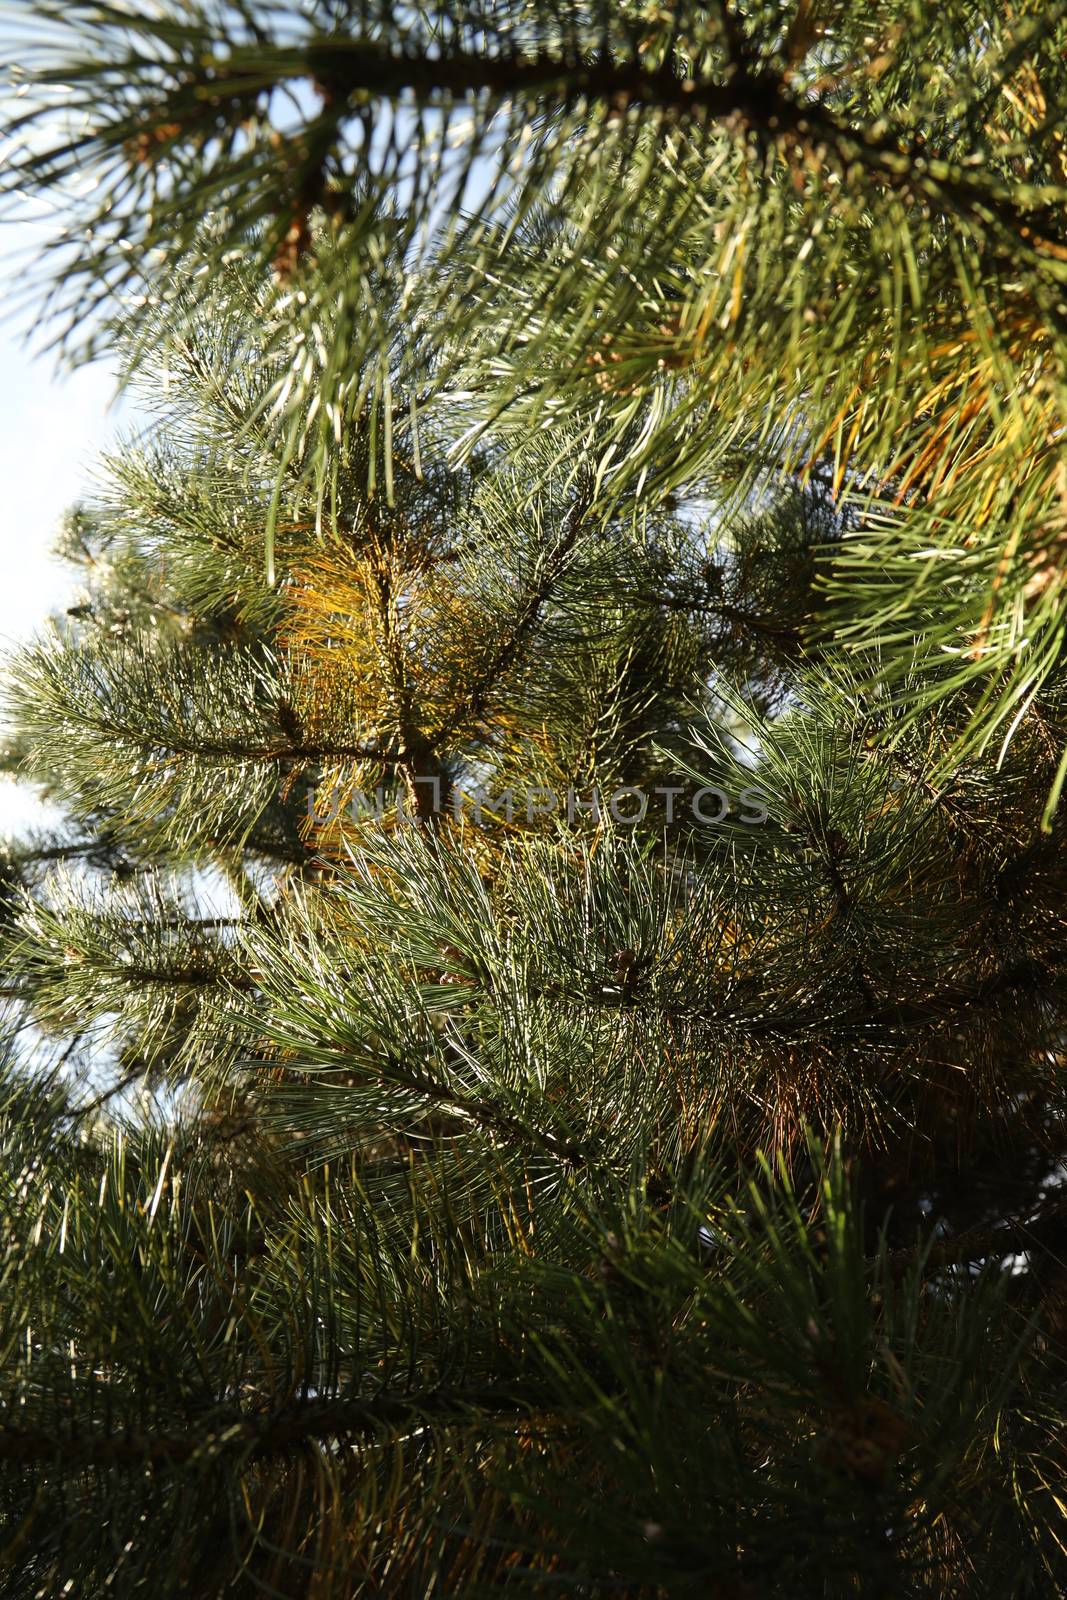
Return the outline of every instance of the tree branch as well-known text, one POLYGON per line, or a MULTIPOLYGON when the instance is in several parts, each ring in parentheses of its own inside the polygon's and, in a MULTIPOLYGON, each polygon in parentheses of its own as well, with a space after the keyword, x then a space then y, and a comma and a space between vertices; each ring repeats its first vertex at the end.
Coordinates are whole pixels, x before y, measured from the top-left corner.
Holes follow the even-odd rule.
POLYGON ((123 1467, 135 1470, 157 1470, 184 1465, 195 1458, 288 1455, 314 1440, 364 1438, 373 1443, 386 1430, 436 1423, 457 1424, 476 1412, 482 1424, 487 1413, 509 1418, 527 1409, 519 1397, 507 1391, 491 1389, 444 1391, 416 1397, 384 1394, 367 1399, 344 1399, 299 1405, 272 1417, 217 1413, 187 1432, 151 1434, 126 1432, 98 1433, 0 1427, 0 1460, 24 1466, 54 1466, 66 1474, 79 1471, 123 1467))
POLYGON ((894 1251, 888 1257, 889 1272, 898 1276, 908 1271, 921 1257, 924 1267, 970 1263, 982 1260, 997 1259, 1038 1249, 1067 1265, 1067 1212, 1061 1200, 1036 1216, 1010 1219, 1004 1223, 967 1229, 952 1237, 932 1243, 921 1241, 915 1245, 894 1251))
POLYGON ((780 75, 735 66, 723 83, 683 77, 668 65, 652 71, 635 61, 587 60, 542 54, 535 57, 475 55, 456 51, 444 57, 398 56, 386 48, 357 41, 334 39, 311 45, 302 53, 317 84, 333 99, 347 98, 362 91, 389 98, 408 91, 419 101, 486 94, 498 99, 520 98, 565 105, 580 100, 605 102, 618 111, 640 104, 684 116, 757 127, 776 138, 791 135, 832 147, 843 162, 861 161, 893 187, 934 192, 957 214, 994 221, 1032 248, 1060 240, 1063 225, 1054 207, 1022 207, 1001 187, 995 187, 940 159, 919 138, 905 146, 897 136, 850 124, 816 101, 794 98, 780 75))

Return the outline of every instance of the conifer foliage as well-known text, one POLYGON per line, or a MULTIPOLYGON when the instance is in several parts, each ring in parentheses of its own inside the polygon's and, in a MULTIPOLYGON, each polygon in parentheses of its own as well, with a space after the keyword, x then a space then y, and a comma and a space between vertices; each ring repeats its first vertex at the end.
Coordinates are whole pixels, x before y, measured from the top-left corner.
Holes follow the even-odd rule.
POLYGON ((1065 18, 1055 5, 881 4, 387 6, 338 0, 41 3, 8 119, 11 188, 48 194, 65 218, 52 291, 70 340, 104 340, 120 357, 144 425, 115 449, 61 536, 84 593, 6 665, 7 767, 30 775, 64 820, 7 850, 0 908, 6 1056, 0 1080, 0 1570, 11 1597, 568 1595, 666 1597, 1059 1596, 1067 1571, 1067 1241, 1063 1083, 1067 980, 1062 398, 1065 18))

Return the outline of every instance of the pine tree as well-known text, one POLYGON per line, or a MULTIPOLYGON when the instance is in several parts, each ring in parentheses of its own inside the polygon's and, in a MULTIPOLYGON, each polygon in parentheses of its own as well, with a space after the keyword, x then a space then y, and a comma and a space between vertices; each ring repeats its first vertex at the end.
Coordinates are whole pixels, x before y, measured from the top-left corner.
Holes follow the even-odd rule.
POLYGON ((38 6, 53 31, 11 135, 27 137, 11 183, 64 193, 72 233, 57 291, 73 323, 116 341, 150 426, 118 447, 62 534, 85 594, 7 668, 8 756, 63 812, 64 827, 10 848, 4 867, 0 1343, 0 1562, 10 1595, 404 1595, 1057 1596, 1065 1579, 1063 1053, 1067 958, 1060 793, 1067 736, 1060 651, 1061 10, 818 6, 392 8, 315 0, 311 5, 38 6), (67 84, 72 137, 56 136, 49 93, 67 84), (65 194, 95 164, 97 187, 65 194))
MULTIPOLYGON (((123 299, 142 302, 141 348, 150 347, 159 296, 173 273, 199 259, 206 219, 219 264, 237 241, 275 271, 276 381, 265 407, 283 442, 282 458, 314 480, 320 510, 327 497, 337 417, 369 412, 383 447, 386 498, 397 422, 444 388, 467 423, 457 449, 524 447, 546 416, 570 421, 601 507, 634 488, 666 493, 702 479, 732 509, 771 478, 824 475, 861 524, 828 575, 833 630, 916 711, 963 686, 973 695, 964 748, 995 748, 1054 674, 1062 641, 1062 407, 1064 236, 1064 8, 1059 4, 881 4, 872 11, 824 0, 748 5, 522 3, 401 8, 371 0, 198 0, 150 7, 44 0, 21 46, 8 193, 37 192, 62 205, 54 299, 75 341, 99 339, 123 299), (314 237, 322 225, 339 243, 325 258, 314 237)), ((271 568, 276 506, 264 531, 271 568)))

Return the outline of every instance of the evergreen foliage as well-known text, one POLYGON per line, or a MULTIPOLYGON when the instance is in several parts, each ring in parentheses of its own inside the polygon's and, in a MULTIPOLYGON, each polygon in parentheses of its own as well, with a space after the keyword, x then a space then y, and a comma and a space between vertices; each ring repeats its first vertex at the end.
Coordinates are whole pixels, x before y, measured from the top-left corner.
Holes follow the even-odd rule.
POLYGON ((69 223, 56 290, 74 331, 115 340, 148 425, 116 449, 61 536, 85 593, 7 665, 8 767, 29 773, 65 822, 7 850, 0 912, 7 1051, 0 1079, 0 1567, 5 1595, 334 1597, 516 1594, 834 1600, 840 1596, 1057 1597, 1067 1574, 1063 1064, 1067 969, 1062 632, 1063 22, 1055 6, 656 6, 84 3, 43 3, 41 53, 9 123, 15 186, 62 195, 69 223), (70 127, 57 135, 53 93, 65 85, 70 127))

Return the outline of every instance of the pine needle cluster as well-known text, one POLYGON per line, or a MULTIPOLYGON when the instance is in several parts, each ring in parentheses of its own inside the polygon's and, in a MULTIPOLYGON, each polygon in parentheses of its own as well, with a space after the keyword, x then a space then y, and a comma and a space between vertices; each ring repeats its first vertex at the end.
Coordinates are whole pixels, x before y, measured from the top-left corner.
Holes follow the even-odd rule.
POLYGON ((68 338, 117 350, 140 417, 60 536, 83 593, 6 664, 7 769, 28 773, 64 820, 7 848, 0 887, 4 1054, 0 1094, 0 1571, 13 1599, 547 1595, 823 1600, 869 1595, 1054 1600, 1067 1574, 1065 1102, 1067 677, 1063 674, 1064 7, 834 3, 388 6, 366 0, 42 4, 6 129, 15 155, 3 191, 50 195, 67 221, 51 289, 68 338))

